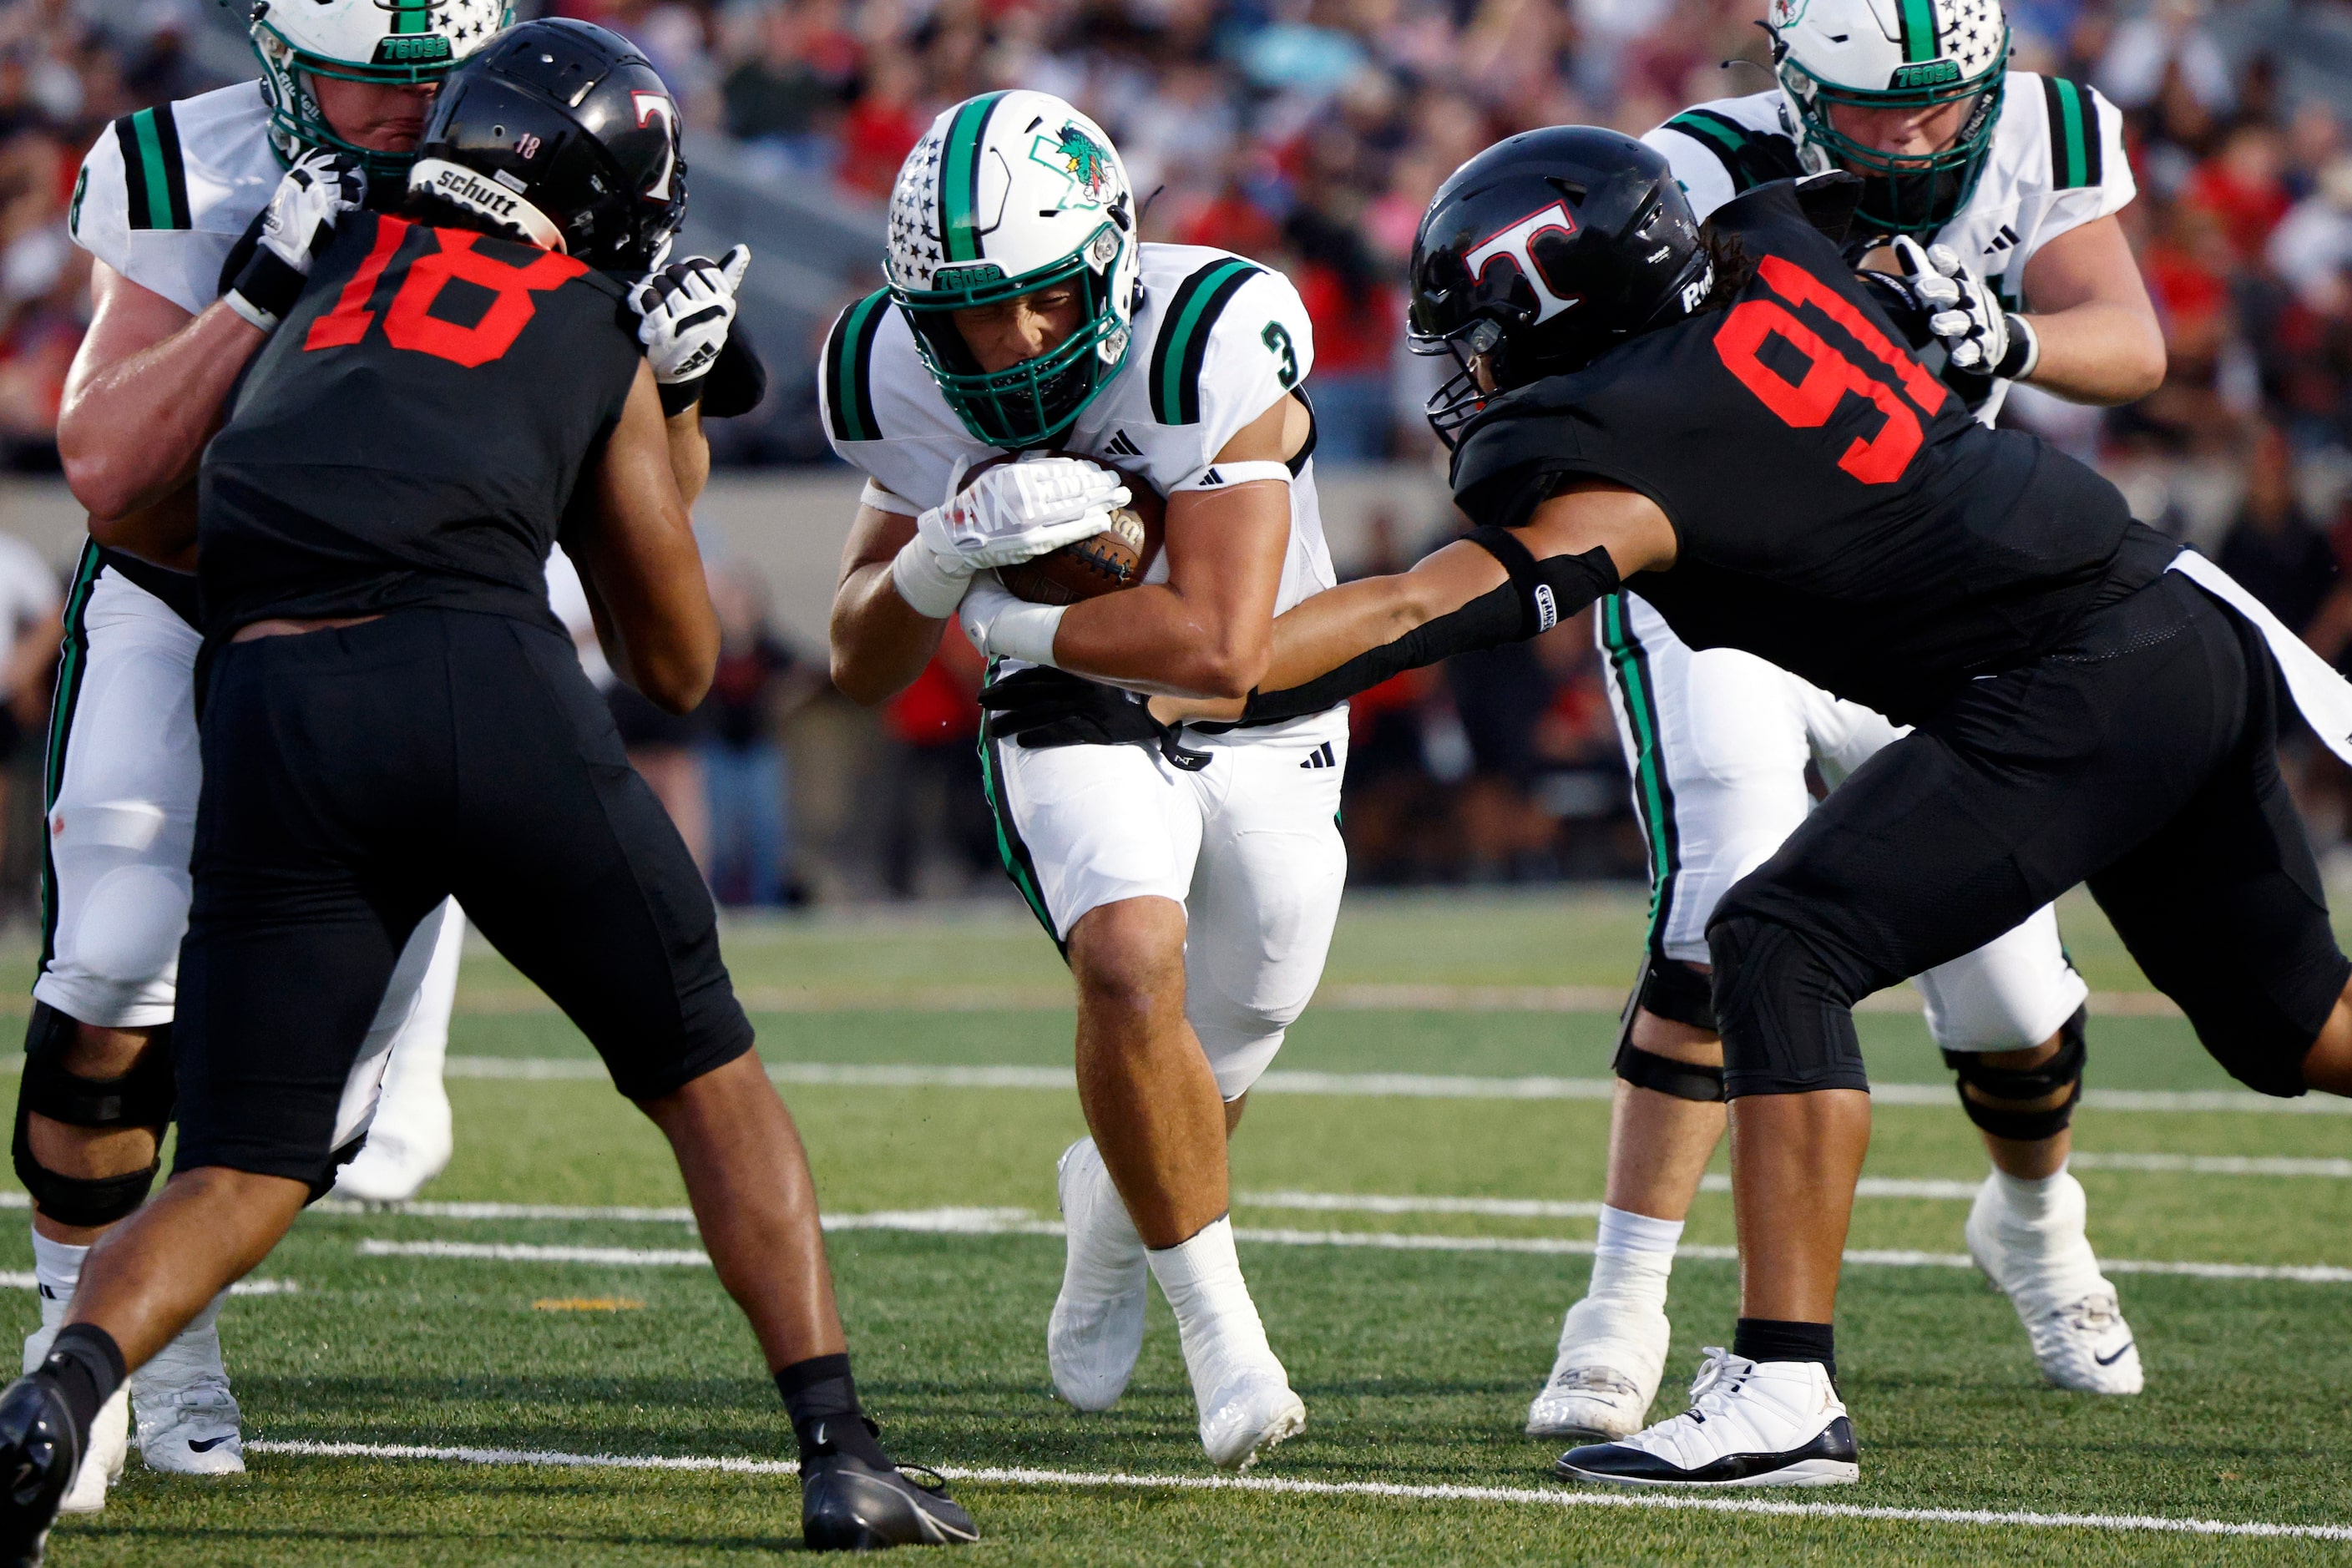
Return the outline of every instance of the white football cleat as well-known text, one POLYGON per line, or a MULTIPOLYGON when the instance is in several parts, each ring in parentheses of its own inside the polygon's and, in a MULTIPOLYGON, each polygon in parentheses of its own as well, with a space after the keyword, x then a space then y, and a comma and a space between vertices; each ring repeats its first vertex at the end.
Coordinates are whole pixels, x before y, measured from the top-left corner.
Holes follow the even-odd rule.
POLYGON ((1530 1405, 1525 1429, 1528 1436, 1623 1438, 1642 1430, 1662 1378, 1670 1342, 1670 1323, 1662 1307, 1618 1297, 1586 1297, 1570 1308, 1563 1323, 1555 1362, 1546 1384, 1530 1405))
POLYGON ((216 1476, 244 1473, 239 1410, 224 1369, 216 1320, 219 1298, 128 1381, 136 1417, 137 1440, 145 1464, 157 1471, 189 1476, 216 1476))
POLYGON ((1047 1325, 1047 1360, 1057 1392, 1076 1409, 1094 1413, 1108 1409, 1122 1395, 1136 1364, 1143 1335, 1150 1268, 1145 1247, 1091 1138, 1082 1138, 1066 1150, 1057 1162, 1057 1188, 1066 1240, 1065 1276, 1047 1325))
POLYGON ((2117 1291, 2101 1272, 2085 1233, 2088 1200, 2073 1174, 2061 1172, 2049 1215, 2038 1222, 2019 1216, 2005 1199, 1997 1175, 1989 1177, 1974 1201, 1964 1232, 1969 1255, 1995 1287, 2007 1294, 2027 1331, 2036 1363, 2047 1382, 2063 1389, 2115 1395, 2138 1394, 2145 1382, 2132 1331, 2120 1311, 2117 1291))
MULTIPOLYGON (((89 1514, 103 1510, 109 1487, 121 1479, 127 1460, 129 1425, 128 1388, 120 1386, 97 1413, 89 1436, 89 1449, 59 1505, 60 1513, 89 1514)), ((54 1304, 58 1323, 46 1323, 26 1337, 24 1347, 24 1369, 28 1374, 45 1360, 63 1318, 64 1303, 54 1304)), ((45 1317, 51 1303, 44 1299, 45 1317)))
POLYGON ((1223 1469, 1245 1470, 1276 1446, 1304 1430, 1307 1417, 1303 1402, 1288 1385, 1286 1371, 1266 1344, 1263 1331, 1253 1322, 1255 1333, 1230 1332, 1202 1337, 1211 1342, 1184 1345, 1188 1371, 1198 1405, 1200 1436, 1210 1461, 1223 1469))
POLYGON ((1708 1346, 1686 1412, 1618 1442, 1573 1448, 1555 1464, 1561 1479, 1627 1485, 1697 1488, 1745 1488, 1848 1484, 1859 1479, 1858 1451, 1848 1415, 1823 1365, 1810 1362, 1756 1363, 1708 1346))
POLYGON ((412 1085, 395 1106, 388 1093, 358 1154, 340 1172, 334 1190, 336 1196, 373 1205, 406 1203, 449 1164, 454 1146, 452 1114, 446 1094, 436 1079, 429 1083, 412 1085))

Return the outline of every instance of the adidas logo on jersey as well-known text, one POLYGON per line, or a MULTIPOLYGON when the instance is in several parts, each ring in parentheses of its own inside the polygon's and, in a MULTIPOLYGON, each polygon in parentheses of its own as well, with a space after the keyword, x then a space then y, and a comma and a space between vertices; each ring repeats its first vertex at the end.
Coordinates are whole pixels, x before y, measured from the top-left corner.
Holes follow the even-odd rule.
POLYGON ((1213 466, 1203 471, 1196 488, 1204 489, 1220 486, 1225 482, 1223 477, 1213 466))
POLYGON ((1327 742, 1320 745, 1301 763, 1300 767, 1305 770, 1330 769, 1339 765, 1331 743, 1327 742))
POLYGON ((2016 247, 2020 243, 2020 238, 2011 226, 2004 224, 1984 248, 1985 254, 1995 255, 2016 247))
POLYGON ((1127 435, 1123 429, 1115 429, 1105 447, 1106 453, 1114 457, 1133 458, 1140 456, 1140 449, 1127 435))

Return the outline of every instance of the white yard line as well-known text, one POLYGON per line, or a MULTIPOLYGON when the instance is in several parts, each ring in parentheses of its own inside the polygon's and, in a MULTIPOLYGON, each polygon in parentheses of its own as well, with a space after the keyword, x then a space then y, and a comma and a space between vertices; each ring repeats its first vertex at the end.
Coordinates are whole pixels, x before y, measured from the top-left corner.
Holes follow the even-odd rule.
MULTIPOLYGON (((1407 1501, 1466 1502, 1568 1508, 1617 1508, 1809 1520, 1906 1522, 2013 1529, 2069 1530, 2331 1541, 2352 1540, 2352 1525, 2278 1523, 2143 1515, 2074 1514, 1964 1509, 1884 1507, 1568 1488, 1543 1489, 1313 1480, 1261 1475, 1160 1475, 995 1467, 940 1467, 948 1479, 987 1485, 1236 1492, 1266 1495, 1366 1498, 1407 1501)), ((295 1457, 436 1461, 473 1465, 790 1476, 798 1472, 793 1462, 726 1457, 630 1456, 551 1451, 248 1438, 246 1451, 295 1457)))
POLYGON ((2105 1153, 2076 1152, 2069 1156, 2070 1168, 2080 1170, 2119 1171, 2283 1177, 2309 1177, 2352 1180, 2352 1159, 2181 1155, 2169 1153, 2105 1153))
MULTIPOLYGON (((1332 1072, 1276 1069, 1260 1078, 1252 1093, 1396 1098, 1607 1101, 1614 1094, 1615 1079, 1332 1072)), ((768 1076, 778 1083, 833 1087, 954 1088, 1073 1091, 1076 1080, 1067 1068, 1010 1065, 787 1063, 770 1064, 768 1076)), ((2352 1115, 2352 1100, 2315 1094, 2286 1100, 2240 1090, 2177 1091, 2100 1089, 2085 1089, 2082 1103, 2094 1110, 2352 1115)), ((446 1061, 449 1078, 537 1080, 603 1080, 607 1074, 593 1058, 525 1058, 453 1056, 446 1061)), ((1873 1096, 1882 1105, 1948 1107, 1956 1102, 1950 1084, 1884 1083, 1874 1086, 1873 1096)))
MULTIPOLYGON (((357 1243, 360 1256, 661 1268, 708 1266, 708 1255, 696 1249, 645 1249, 539 1244, 365 1238, 357 1243)), ((1489 1237, 1392 1232, 1321 1231, 1276 1227, 1235 1227, 1235 1239, 1257 1245, 1360 1248, 1378 1250, 1589 1257, 1596 1243, 1578 1238, 1489 1237)), ((827 1215, 821 1221, 827 1231, 867 1230, 933 1234, 1059 1237, 1063 1226, 1017 1208, 950 1207, 827 1215)), ((2101 1259, 2109 1273, 2327 1284, 2352 1283, 2352 1268, 2156 1260, 2101 1259)), ((1906 1249, 1849 1249, 1843 1258, 1850 1265, 1904 1268, 1974 1268, 1967 1256, 1906 1249)), ((1721 1246, 1684 1246, 1676 1257, 1688 1261, 1736 1260, 1736 1248, 1721 1246)))
MULTIPOLYGON (((231 1294, 238 1296, 274 1296, 298 1293, 300 1288, 296 1281, 272 1279, 240 1280, 230 1287, 231 1294)), ((39 1289, 37 1275, 30 1271, 0 1271, 0 1289, 32 1290, 39 1289)))

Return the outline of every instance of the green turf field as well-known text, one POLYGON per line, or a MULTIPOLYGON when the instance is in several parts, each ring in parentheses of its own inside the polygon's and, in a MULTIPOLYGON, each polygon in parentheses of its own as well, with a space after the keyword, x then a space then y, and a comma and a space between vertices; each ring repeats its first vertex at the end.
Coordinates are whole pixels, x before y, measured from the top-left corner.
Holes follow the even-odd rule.
MULTIPOLYGON (((1861 1019, 1873 1066, 1885 1095, 1853 1242, 1840 1329, 1843 1388, 1865 1449, 1862 1486, 1748 1497, 1731 1512, 1642 1506, 1552 1481, 1553 1447, 1517 1435, 1566 1306, 1580 1289, 1602 1174, 1610 1016, 1558 1009, 1629 973, 1642 908, 1624 896, 1358 899, 1348 907, 1327 983, 1238 1134, 1234 1172, 1244 1266, 1311 1424, 1251 1477, 1303 1489, 1209 1489, 1172 1326, 1159 1301, 1134 1386, 1109 1415, 1076 1416, 1051 1397, 1042 1330, 1059 1275, 1052 1160, 1079 1130, 1055 952, 1017 908, 768 924, 732 931, 729 955, 814 1154, 862 1386, 902 1457, 1000 1477, 959 1483, 988 1537, 970 1563, 1743 1562, 2286 1562, 2352 1557, 2352 1116, 2262 1111, 2238 1098, 2177 1018, 2147 1016, 2143 984, 2089 907, 2068 907, 2068 937, 2108 1013, 2093 1023, 2092 1101, 2076 1122, 2101 1254, 2152 1268, 2117 1276, 2149 1375, 2146 1396, 2114 1402, 2042 1389, 2008 1304, 1957 1266, 1965 1192, 1986 1168, 1916 1016, 1880 1010, 1861 1019), (1895 1516, 1905 1509, 2336 1528, 2334 1539, 1895 1516), (1537 1213, 1362 1198, 1549 1200, 1537 1213)), ((296 1288, 235 1301, 222 1325, 255 1452, 244 1480, 210 1486, 130 1470, 105 1514, 58 1527, 53 1563, 718 1563, 798 1546, 789 1429, 734 1311, 693 1253, 694 1231, 675 1218, 451 1213, 434 1205, 673 1207, 683 1194, 656 1135, 600 1081, 583 1041, 487 953, 469 963, 451 1045, 459 1150, 423 1213, 312 1213, 255 1278, 296 1288), (525 1463, 302 1452, 304 1445, 528 1451, 525 1463), (565 1467, 548 1455, 754 1460, 761 1469, 565 1467)), ((1734 1265, 1701 1256, 1677 1270, 1669 1391, 1732 1326, 1734 1265)), ((1728 1194, 1706 1193, 1688 1234, 1701 1249, 1732 1241, 1728 1194)), ((30 1268, 22 1227, 0 1221, 0 1269, 30 1268)), ((29 1290, 0 1292, 19 1332, 36 1320, 29 1290)))

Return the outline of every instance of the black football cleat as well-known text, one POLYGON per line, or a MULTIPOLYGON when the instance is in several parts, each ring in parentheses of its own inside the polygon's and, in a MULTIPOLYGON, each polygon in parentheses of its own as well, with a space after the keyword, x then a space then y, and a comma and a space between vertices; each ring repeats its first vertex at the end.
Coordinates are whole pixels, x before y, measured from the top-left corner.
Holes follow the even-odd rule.
POLYGON ((79 1467, 80 1452, 64 1395, 52 1379, 25 1375, 0 1391, 0 1568, 39 1568, 48 1533, 79 1467))
POLYGON ((812 1435, 818 1451, 800 1463, 804 1545, 810 1551, 873 1551, 905 1545, 960 1544, 979 1540, 979 1531, 969 1513, 948 1496, 944 1479, 919 1467, 878 1466, 824 1441, 822 1425, 812 1435))

